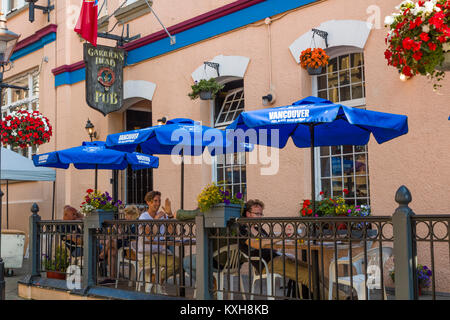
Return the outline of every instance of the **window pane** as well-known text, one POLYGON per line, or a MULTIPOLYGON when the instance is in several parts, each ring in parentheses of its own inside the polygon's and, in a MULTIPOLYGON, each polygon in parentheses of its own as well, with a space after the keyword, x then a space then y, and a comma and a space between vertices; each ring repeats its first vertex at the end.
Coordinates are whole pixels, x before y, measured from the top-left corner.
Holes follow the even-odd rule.
POLYGON ((351 69, 351 79, 352 83, 358 83, 362 82, 362 68, 360 67, 358 68, 351 69))
POLYGON ((329 97, 328 101, 329 100, 335 103, 338 102, 339 102, 339 93, 338 88, 333 88, 328 91, 329 97))
POLYGON ((341 87, 340 90, 340 101, 346 101, 351 100, 350 90, 350 86, 345 86, 347 87, 341 87))
POLYGON ((346 56, 340 56, 339 59, 339 66, 340 70, 350 69, 350 56, 348 55, 344 55, 346 56))
POLYGON ((334 178, 332 179, 333 197, 338 196, 342 196, 343 189, 342 186, 342 182, 341 178, 334 178))
POLYGON ((364 146, 355 146, 355 151, 356 153, 365 152, 366 150, 366 146, 362 145, 364 146))
POLYGON ((344 161, 343 165, 344 169, 344 175, 353 175, 354 171, 353 172, 354 166, 353 155, 345 155, 347 156, 343 156, 343 161, 344 161))
POLYGON ((330 177, 330 158, 328 157, 321 159, 321 176, 324 177, 330 177))
POLYGON ((355 67, 363 65, 363 54, 361 53, 354 53, 352 54, 351 55, 351 67, 355 67))
POLYGON ((362 84, 358 84, 360 85, 353 85, 352 88, 352 99, 358 99, 363 98, 363 89, 362 84))
POLYGON ((331 146, 331 151, 333 155, 340 154, 341 154, 342 148, 342 146, 338 145, 340 146, 331 146))
POLYGON ((344 177, 344 189, 345 187, 348 191, 348 194, 347 194, 342 195, 346 198, 351 198, 355 197, 354 188, 354 181, 353 177, 344 177))
POLYGON ((332 157, 332 175, 334 176, 338 176, 342 175, 342 163, 340 155, 339 157, 332 157))
POLYGON ((353 146, 351 145, 344 145, 343 148, 343 154, 349 154, 353 153, 353 146))
POLYGON ((359 197, 367 197, 368 195, 367 189, 366 178, 365 176, 361 177, 355 177, 356 185, 356 196, 359 197))
POLYGON ((331 196, 331 179, 321 179, 322 189, 321 187, 321 191, 325 192, 324 193, 324 197, 326 198, 330 198, 331 196))
POLYGON ((338 73, 336 72, 331 74, 330 74, 328 78, 328 88, 337 87, 338 85, 338 73))
POLYGON ((222 166, 221 168, 217 168, 217 182, 223 181, 224 179, 223 170, 222 166))
POLYGON ((356 157, 355 165, 356 175, 364 175, 367 173, 366 166, 367 166, 366 161, 366 155, 364 154, 357 154, 356 157))
POLYGON ((326 156, 330 154, 330 147, 326 146, 324 147, 320 147, 320 155, 322 156, 326 156))
POLYGON ((337 63, 337 58, 334 58, 330 60, 328 65, 327 68, 328 73, 336 72, 338 70, 337 63))
POLYGON ((339 74, 339 86, 346 85, 350 84, 350 72, 348 71, 341 71, 339 74))
POLYGON ((319 91, 320 90, 327 88, 327 77, 328 76, 325 75, 317 77, 318 87, 319 91))
POLYGON ((318 92, 318 96, 319 98, 328 99, 327 96, 327 90, 323 90, 318 92))

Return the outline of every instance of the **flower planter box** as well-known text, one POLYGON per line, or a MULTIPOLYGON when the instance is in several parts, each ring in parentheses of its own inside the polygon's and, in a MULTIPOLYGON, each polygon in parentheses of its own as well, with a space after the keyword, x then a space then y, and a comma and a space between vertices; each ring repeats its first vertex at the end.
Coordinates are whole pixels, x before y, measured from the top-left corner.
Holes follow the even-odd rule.
POLYGON ((228 204, 230 205, 222 204, 218 204, 210 209, 210 210, 204 213, 205 227, 208 228, 225 228, 229 220, 233 218, 239 218, 241 211, 241 206, 236 204, 228 204))
POLYGON ((322 67, 314 68, 312 68, 308 67, 307 70, 308 74, 311 75, 320 75, 322 72, 322 67))
POLYGON ((445 59, 444 61, 442 65, 443 66, 439 66, 435 69, 442 71, 450 71, 450 51, 445 53, 444 54, 445 59))
POLYGON ((85 223, 85 227, 89 229, 101 228, 104 221, 109 220, 114 220, 115 212, 116 211, 95 210, 89 215, 85 217, 84 221, 85 223))
POLYGON ((66 278, 66 273, 62 273, 54 271, 48 271, 46 272, 47 278, 56 279, 65 280, 66 278))
POLYGON ((210 91, 201 91, 199 95, 201 100, 210 100, 214 99, 212 97, 212 92, 210 91))

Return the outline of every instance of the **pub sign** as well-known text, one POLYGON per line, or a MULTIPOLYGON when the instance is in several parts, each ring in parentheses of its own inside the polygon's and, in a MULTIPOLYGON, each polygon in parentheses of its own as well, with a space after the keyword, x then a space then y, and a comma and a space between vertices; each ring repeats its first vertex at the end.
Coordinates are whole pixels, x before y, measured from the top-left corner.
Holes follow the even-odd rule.
POLYGON ((123 69, 126 57, 126 51, 122 49, 111 47, 98 45, 95 47, 89 43, 84 43, 84 59, 86 67, 86 101, 89 106, 99 111, 105 116, 110 113, 117 111, 122 107, 123 99, 123 69))

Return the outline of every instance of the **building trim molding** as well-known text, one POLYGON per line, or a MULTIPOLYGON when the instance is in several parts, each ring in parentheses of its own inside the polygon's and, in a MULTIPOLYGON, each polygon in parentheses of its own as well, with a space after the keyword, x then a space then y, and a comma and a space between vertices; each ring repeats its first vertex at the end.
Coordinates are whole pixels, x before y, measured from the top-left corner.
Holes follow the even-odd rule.
POLYGON ((18 42, 15 49, 13 54, 11 57, 11 62, 40 49, 46 45, 56 40, 57 25, 51 24, 37 31, 32 35, 18 42))
MULTIPOLYGON (((264 19, 269 16, 280 14, 290 10, 311 4, 320 0, 284 0, 281 2, 278 0, 239 0, 188 20, 168 28, 171 34, 178 34, 176 45, 170 45, 167 34, 162 30, 132 42, 124 46, 124 49, 128 51, 128 55, 126 65, 132 65, 165 54, 184 48, 196 43, 206 40, 264 19)), ((79 81, 84 81, 84 76, 83 78, 62 75, 69 70, 63 72, 64 68, 71 70, 73 65, 55 68, 52 72, 55 74, 55 87, 66 84, 70 85, 79 81), (75 82, 67 82, 67 80, 71 80, 75 82)))

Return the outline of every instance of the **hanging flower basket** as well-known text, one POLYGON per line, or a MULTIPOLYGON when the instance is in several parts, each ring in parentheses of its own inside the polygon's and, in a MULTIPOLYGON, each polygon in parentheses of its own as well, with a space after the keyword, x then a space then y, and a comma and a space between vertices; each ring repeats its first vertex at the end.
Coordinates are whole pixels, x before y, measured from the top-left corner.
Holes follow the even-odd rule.
POLYGON ((450 2, 447 0, 438 0, 434 1, 421 1, 417 2, 407 1, 403 1, 397 8, 399 12, 385 18, 385 24, 390 30, 385 41, 389 48, 385 52, 385 57, 389 65, 396 67, 405 76, 410 77, 421 74, 428 77, 434 81, 433 85, 435 89, 442 86, 438 83, 442 81, 445 75, 444 71, 449 71, 448 52, 450 49, 449 36, 450 2))
POLYGON ((301 52, 300 59, 301 67, 307 70, 309 75, 318 75, 322 73, 322 68, 327 65, 329 61, 329 57, 326 53, 322 48, 309 48, 301 52))
POLYGON ((199 97, 203 100, 210 100, 214 99, 216 94, 225 87, 224 86, 224 85, 219 84, 214 78, 212 78, 208 80, 203 79, 198 82, 196 81, 194 85, 191 86, 192 92, 187 95, 193 100, 198 98, 199 97))
POLYGON ((26 148, 32 146, 37 146, 49 142, 52 135, 52 126, 47 118, 37 111, 18 110, 5 117, 1 123, 1 140, 3 144, 15 147, 26 148))

